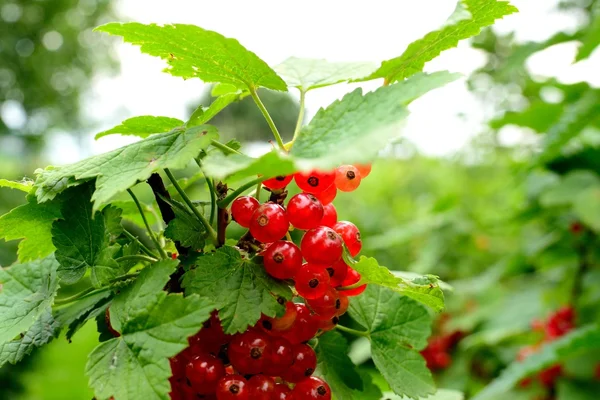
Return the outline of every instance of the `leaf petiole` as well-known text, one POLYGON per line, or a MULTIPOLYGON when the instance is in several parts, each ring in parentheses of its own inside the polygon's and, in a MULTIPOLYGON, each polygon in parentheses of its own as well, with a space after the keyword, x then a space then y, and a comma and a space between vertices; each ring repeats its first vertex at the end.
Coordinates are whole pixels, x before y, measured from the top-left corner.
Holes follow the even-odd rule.
POLYGON ((261 183, 262 181, 267 180, 263 177, 259 177, 241 186, 222 200, 217 203, 219 208, 225 208, 242 193, 254 186, 261 183))
POLYGON ((360 331, 340 325, 336 325, 336 329, 357 336, 366 337, 370 337, 370 333, 366 331, 360 331))
POLYGON ((139 245, 141 250, 147 255, 151 257, 157 258, 157 256, 136 237, 124 228, 123 233, 131 240, 139 245))
POLYGON ((74 295, 67 298, 61 299, 55 299, 54 302, 55 305, 61 305, 70 303, 78 300, 90 294, 100 293, 101 292, 106 291, 111 289, 108 287, 104 287, 99 289, 93 288, 95 287, 91 287, 87 289, 74 295))
POLYGON ((242 153, 218 141, 213 139, 212 141, 211 139, 211 144, 215 147, 221 150, 226 153, 230 154, 234 154, 243 155, 242 153))
POLYGON ((286 150, 290 150, 297 137, 300 132, 304 118, 305 110, 305 99, 306 93, 304 90, 300 90, 300 97, 299 112, 297 121, 294 133, 292 140, 285 144, 286 150))
POLYGON ((209 221, 212 227, 214 222, 215 214, 217 206, 216 205, 216 191, 214 181, 205 174, 202 168, 202 163, 199 158, 195 158, 195 160, 206 181, 206 182, 210 195, 211 202, 210 200, 211 207, 209 221))
POLYGON ((157 258, 141 255, 126 255, 128 256, 123 256, 116 259, 114 260, 118 262, 127 261, 132 261, 149 262, 153 263, 158 261, 158 259, 157 258))
POLYGON ((159 241, 157 237, 151 228, 147 220, 139 201, 131 189, 127 189, 128 194, 129 193, 137 207, 140 214, 150 237, 154 243, 162 258, 166 260, 167 256, 159 241))
POLYGON ((249 86, 249 91, 254 101, 260 110, 272 131, 275 138, 280 149, 285 150, 284 144, 280 134, 275 125, 273 120, 268 111, 258 96, 256 88, 249 86))

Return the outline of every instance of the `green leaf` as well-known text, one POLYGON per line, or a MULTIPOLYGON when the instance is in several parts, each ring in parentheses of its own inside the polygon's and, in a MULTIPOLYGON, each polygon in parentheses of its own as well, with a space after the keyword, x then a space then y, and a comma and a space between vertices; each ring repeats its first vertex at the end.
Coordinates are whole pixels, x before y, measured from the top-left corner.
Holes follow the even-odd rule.
POLYGON ((66 339, 70 341, 73 336, 87 321, 95 318, 104 313, 109 302, 112 300, 113 292, 109 290, 104 290, 92 293, 84 297, 79 299, 75 302, 59 309, 54 312, 54 318, 61 327, 68 327, 66 334, 66 339))
POLYGON ((351 266, 361 274, 361 282, 385 287, 412 298, 430 307, 437 312, 444 310, 444 295, 435 277, 424 277, 420 276, 409 280, 394 275, 388 268, 379 265, 376 259, 368 257, 361 256, 360 260, 351 266))
POLYGON ((556 386, 556 400, 596 400, 600 391, 600 385, 596 382, 572 381, 564 379, 561 379, 556 386))
POLYGON ((589 57, 592 53, 600 44, 600 6, 596 5, 596 11, 592 17, 594 18, 590 24, 584 36, 581 40, 581 45, 578 50, 576 58, 576 62, 580 61, 589 57))
POLYGON ((203 161, 203 168, 207 175, 215 178, 226 179, 233 181, 253 176, 262 175, 266 177, 272 177, 280 175, 287 175, 295 172, 299 169, 294 159, 288 155, 281 153, 274 148, 273 150, 257 158, 253 158, 245 155, 234 154, 227 156, 220 152, 211 152, 203 161))
POLYGON ((527 377, 567 358, 595 350, 600 349, 600 327, 593 325, 577 329, 558 339, 543 346, 540 351, 531 355, 522 361, 516 361, 511 364, 502 372, 498 378, 493 381, 473 398, 473 400, 482 400, 495 398, 513 388, 518 382, 527 377))
POLYGON ((44 170, 37 170, 38 178, 36 182, 36 194, 40 202, 44 202, 55 197, 59 193, 71 186, 77 185, 96 177, 96 189, 92 197, 94 202, 93 211, 97 211, 115 195, 129 188, 138 182, 146 180, 153 173, 165 168, 180 169, 185 167, 202 149, 206 149, 209 145, 211 140, 218 136, 215 127, 203 125, 191 128, 187 130, 178 130, 166 133, 152 135, 143 140, 101 155, 95 156, 64 167, 50 167, 44 170))
POLYGON ((98 27, 96 30, 123 37, 124 41, 141 47, 142 52, 165 59, 170 66, 165 70, 172 75, 187 78, 197 77, 206 82, 228 83, 240 89, 264 87, 269 89, 283 91, 287 90, 285 82, 262 60, 258 56, 241 45, 237 40, 224 37, 221 34, 192 25, 178 24, 159 26, 155 24, 146 25, 138 23, 111 23, 98 27))
POLYGON ((56 272, 59 263, 51 256, 46 258, 21 264, 14 264, 7 268, 0 268, 0 344, 4 344, 30 329, 40 317, 44 313, 48 311, 52 305, 58 288, 58 282, 56 272))
POLYGON ((517 9, 506 1, 490 0, 461 0, 464 6, 471 15, 470 19, 456 18, 456 24, 447 25, 441 29, 429 33, 422 38, 410 44, 401 56, 389 60, 383 61, 378 70, 363 80, 383 78, 388 82, 400 81, 418 72, 422 71, 426 63, 436 57, 443 51, 457 46, 460 41, 478 35, 484 27, 492 25, 495 20, 518 11, 517 9))
POLYGON ((600 233, 600 186, 596 186, 579 193, 572 193, 575 197, 573 205, 573 211, 578 215, 582 222, 598 233, 600 233))
POLYGON ((33 186, 33 181, 29 180, 17 181, 12 181, 5 179, 0 179, 0 187, 7 187, 7 188, 20 190, 25 192, 28 193, 30 192, 33 186))
POLYGON ((432 318, 424 307, 409 297, 403 296, 389 289, 374 285, 369 285, 363 294, 353 299, 350 305, 349 312, 351 317, 367 329, 371 343, 372 358, 377 368, 389 384, 392 390, 397 394, 414 398, 422 397, 435 393, 435 386, 430 372, 427 368, 424 360, 418 352, 427 346, 427 338, 431 332, 432 318))
POLYGON ((34 196, 28 196, 28 203, 20 206, 12 210, 8 213, 0 217, 0 238, 7 241, 23 239, 18 246, 18 253, 19 261, 23 262, 37 259, 45 257, 54 252, 55 248, 52 242, 51 228, 54 221, 61 217, 60 208, 60 203, 56 201, 38 204, 34 196))
POLYGON ((54 222, 52 228, 53 243, 56 248, 56 258, 60 265, 58 270, 61 280, 69 284, 76 282, 84 276, 88 267, 92 269, 91 280, 95 287, 101 286, 124 272, 117 262, 112 258, 119 249, 118 245, 109 247, 111 235, 108 228, 120 225, 120 213, 115 214, 114 208, 108 207, 101 213, 93 214, 91 199, 93 191, 93 181, 84 185, 72 188, 66 193, 62 208, 63 218, 54 222), (114 218, 108 221, 110 225, 107 225, 107 218, 110 214, 114 218))
POLYGON ((200 125, 208 122, 221 111, 233 102, 238 101, 245 97, 247 93, 243 94, 237 93, 228 93, 220 96, 211 103, 209 107, 199 106, 193 113, 186 125, 188 127, 200 125))
POLYGON ((261 318, 261 313, 271 317, 284 313, 284 307, 278 301, 291 299, 292 294, 288 286, 284 283, 271 278, 265 271, 264 266, 252 260, 244 259, 235 248, 226 246, 219 249, 213 254, 202 256, 197 259, 196 267, 185 274, 183 280, 183 284, 186 294, 196 293, 202 296, 214 299, 225 333, 232 334, 245 331, 248 326, 252 326, 261 318))
POLYGON ((140 399, 149 400, 169 400, 170 385, 168 379, 172 375, 168 359, 188 346, 187 338, 200 330, 203 322, 207 320, 214 306, 209 300, 195 296, 183 298, 181 294, 168 294, 162 290, 177 265, 177 261, 165 260, 144 268, 134 283, 116 296, 110 308, 111 323, 122 335, 101 343, 90 355, 85 371, 90 378, 90 384, 99 400, 107 399, 111 397, 126 400, 140 399))
POLYGON ((205 235, 206 231, 204 227, 195 216, 185 212, 178 208, 174 207, 173 208, 177 217, 170 221, 164 233, 165 237, 179 243, 185 247, 189 247, 195 250, 203 250, 205 243, 205 235))
POLYGON ((169 132, 176 128, 180 127, 184 124, 181 120, 174 118, 159 116, 139 116, 137 117, 129 118, 117 126, 108 130, 98 133, 95 137, 96 140, 102 137, 114 134, 137 136, 139 137, 146 138, 152 134, 169 132))
POLYGON ((294 57, 290 57, 280 64, 273 68, 289 86, 295 87, 304 92, 314 89, 349 81, 367 76, 377 69, 377 65, 369 62, 329 62, 323 59, 307 59, 294 57))
POLYGON ((570 205, 577 199, 580 193, 591 187, 600 187, 600 179, 597 175, 590 171, 572 171, 567 174, 557 183, 550 186, 547 190, 542 193, 539 200, 542 205, 546 207, 570 205))
POLYGON ((494 129, 499 129, 507 125, 514 125, 531 128, 539 133, 545 133, 560 117, 564 109, 564 105, 560 103, 556 104, 549 103, 539 100, 531 103, 529 107, 522 111, 517 112, 513 111, 506 112, 502 117, 495 119, 490 122, 490 126, 494 129))
MULTIPOLYGON (((430 396, 424 397, 419 400, 464 400, 464 394, 459 391, 455 390, 445 389, 438 389, 436 393, 430 396)), ((407 400, 410 398, 402 396, 399 396, 391 392, 385 392, 383 398, 383 399, 388 400, 407 400)))

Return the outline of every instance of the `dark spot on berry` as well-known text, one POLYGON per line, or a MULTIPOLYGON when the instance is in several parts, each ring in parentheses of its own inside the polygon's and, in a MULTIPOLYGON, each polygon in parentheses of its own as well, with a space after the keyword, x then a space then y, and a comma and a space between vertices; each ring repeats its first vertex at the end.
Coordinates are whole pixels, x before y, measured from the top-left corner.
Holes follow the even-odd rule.
POLYGON ((262 357, 262 350, 258 348, 252 348, 250 352, 250 354, 251 358, 256 359, 258 359, 262 357))
POLYGON ((268 224, 269 220, 269 218, 265 215, 263 214, 258 217, 257 221, 260 226, 265 226, 268 224))
POLYGON ((332 240, 336 240, 338 237, 338 235, 333 230, 329 230, 328 229, 327 234, 328 239, 332 240))
POLYGON ((224 365, 229 365, 230 363, 229 356, 228 358, 228 353, 229 343, 226 343, 220 347, 217 357, 222 361, 224 365))
POLYGON ((317 287, 319 284, 319 280, 317 279, 311 279, 308 283, 309 287, 313 288, 313 289, 317 287))
POLYGON ((287 178, 284 176, 277 176, 274 178, 278 181, 283 181, 287 178))
POLYGON ((354 172, 355 171, 347 171, 346 174, 347 179, 352 180, 356 178, 356 176, 354 172))
POLYGON ((335 272, 336 271, 332 268, 330 267, 325 269, 327 270, 327 271, 330 277, 333 277, 335 272))
POLYGON ((286 299, 282 297, 278 297, 277 300, 277 301, 280 305, 284 305, 286 301, 286 299))
POLYGON ((361 236, 360 232, 357 232, 356 236, 356 240, 360 242, 361 240, 361 236))
POLYGON ((341 307, 341 301, 338 299, 337 299, 335 304, 335 308, 338 309, 342 308, 341 307))
POLYGON ((313 374, 314 370, 313 368, 307 368, 305 371, 304 375, 307 377, 311 376, 313 374))
POLYGON ((327 389, 323 386, 319 386, 317 389, 317 393, 321 396, 325 396, 327 393, 327 389))
POLYGON ((210 328, 212 324, 210 319, 208 320, 203 323, 203 327, 204 329, 208 329, 210 328))
POLYGON ((229 391, 233 394, 235 394, 239 393, 240 389, 240 388, 237 384, 233 384, 229 387, 229 391))
POLYGON ((314 203, 318 203, 319 201, 314 195, 310 194, 308 194, 309 199, 314 203))
POLYGON ((317 177, 311 176, 310 176, 307 181, 308 184, 313 187, 317 187, 319 184, 319 179, 317 177))
POLYGON ((334 316, 331 321, 332 321, 333 324, 336 325, 339 323, 339 318, 338 316, 334 316))
POLYGON ((282 263, 285 259, 285 258, 282 253, 278 252, 273 255, 273 261, 275 261, 277 263, 282 263))
POLYGON ((271 322, 267 320, 263 320, 262 323, 263 326, 266 330, 271 331, 272 329, 272 324, 271 322))

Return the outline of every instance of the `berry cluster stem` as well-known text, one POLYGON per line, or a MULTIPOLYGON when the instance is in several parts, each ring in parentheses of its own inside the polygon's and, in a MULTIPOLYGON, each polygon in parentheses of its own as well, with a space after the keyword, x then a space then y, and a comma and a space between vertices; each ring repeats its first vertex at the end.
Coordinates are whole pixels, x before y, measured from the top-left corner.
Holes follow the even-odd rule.
POLYGON ((337 329, 344 332, 357 336, 364 337, 369 337, 369 332, 364 331, 360 331, 350 328, 346 327, 342 325, 337 325, 336 328, 337 329))

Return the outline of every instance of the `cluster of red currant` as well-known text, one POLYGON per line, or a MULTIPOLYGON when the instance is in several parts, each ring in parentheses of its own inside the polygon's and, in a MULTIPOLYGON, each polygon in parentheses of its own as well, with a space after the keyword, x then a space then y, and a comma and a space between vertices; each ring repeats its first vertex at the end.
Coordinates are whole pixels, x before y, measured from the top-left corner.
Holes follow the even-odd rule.
POLYGON ((450 366, 452 362, 451 353, 452 350, 465 335, 464 331, 456 330, 449 333, 445 327, 450 318, 450 314, 442 314, 437 323, 437 333, 431 336, 428 342, 428 346, 420 352, 426 361, 427 367, 432 371, 444 369, 450 366))

